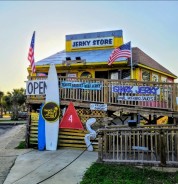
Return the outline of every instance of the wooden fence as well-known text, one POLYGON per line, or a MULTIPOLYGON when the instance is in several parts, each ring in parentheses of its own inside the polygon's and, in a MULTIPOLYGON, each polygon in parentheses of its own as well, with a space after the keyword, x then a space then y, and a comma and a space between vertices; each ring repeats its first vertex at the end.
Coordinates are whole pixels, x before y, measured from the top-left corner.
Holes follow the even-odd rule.
POLYGON ((173 166, 174 165, 178 165, 178 127, 160 126, 153 126, 151 127, 140 127, 136 128, 124 127, 110 128, 100 129, 98 137, 99 137, 98 141, 99 147, 99 161, 110 162, 128 163, 139 164, 143 164, 168 166, 169 165, 173 166))
MULTIPOLYGON (((80 102, 99 103, 104 103, 110 105, 130 106, 137 107, 143 107, 161 109, 172 111, 178 111, 178 107, 176 101, 176 97, 178 97, 178 85, 175 83, 169 83, 147 82, 131 80, 119 80, 88 78, 69 78, 59 76, 59 83, 60 97, 61 101, 63 100, 67 100, 80 102)), ((46 97, 43 95, 39 95, 35 96, 28 96, 27 99, 29 101, 32 99, 43 99, 46 97)), ((38 80, 45 79, 45 77, 32 77, 28 80, 38 80)))

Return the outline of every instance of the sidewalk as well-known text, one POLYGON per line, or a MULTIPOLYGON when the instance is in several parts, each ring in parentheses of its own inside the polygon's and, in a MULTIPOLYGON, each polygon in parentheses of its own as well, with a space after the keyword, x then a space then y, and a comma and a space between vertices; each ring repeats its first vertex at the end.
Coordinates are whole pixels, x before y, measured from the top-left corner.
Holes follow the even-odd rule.
POLYGON ((20 155, 26 153, 30 151, 30 149, 22 149, 24 150, 17 149, 13 149, 18 146, 20 141, 24 140, 25 134, 25 125, 19 125, 13 127, 5 133, 0 136, 0 184, 2 184, 8 174, 10 169, 14 163, 18 155, 20 155))
POLYGON ((96 161, 98 156, 96 152, 90 152, 86 151, 78 158, 77 158, 82 152, 81 150, 61 149, 54 151, 41 151, 30 149, 24 149, 20 150, 18 149, 14 149, 19 143, 23 138, 25 134, 25 125, 19 125, 14 127, 5 134, 0 137, 0 144, 1 148, 0 155, 0 166, 1 164, 0 173, 0 178, 3 180, 0 180, 0 184, 4 182, 2 182, 5 178, 4 184, 13 184, 11 183, 20 184, 26 184, 24 183, 32 184, 36 184, 50 176, 55 175, 54 176, 43 182, 43 184, 76 184, 80 183, 85 172, 87 168, 89 168, 92 163, 96 161), (71 162, 75 159, 76 159, 72 164, 71 162), (9 173, 10 167, 11 169, 9 173), (71 164, 68 166, 66 165, 71 164))
POLYGON ((18 157, 6 180, 5 180, 4 184, 13 184, 11 183, 20 184, 26 184, 24 183, 32 184, 36 184, 53 175, 54 176, 41 183, 46 184, 79 184, 87 168, 89 168, 92 163, 96 161, 97 157, 97 152, 90 152, 86 151, 76 160, 68 166, 66 166, 70 163, 83 152, 80 150, 61 149, 56 151, 39 151, 35 150, 26 154, 18 156, 18 157), (53 174, 57 173, 56 175, 53 174))

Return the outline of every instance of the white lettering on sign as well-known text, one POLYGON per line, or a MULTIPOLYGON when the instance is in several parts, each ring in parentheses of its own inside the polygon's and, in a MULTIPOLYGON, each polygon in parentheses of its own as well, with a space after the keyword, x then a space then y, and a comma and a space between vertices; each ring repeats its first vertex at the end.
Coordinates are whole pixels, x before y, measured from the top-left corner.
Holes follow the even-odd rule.
POLYGON ((97 104, 91 103, 90 106, 90 110, 96 110, 107 111, 107 104, 97 104))
POLYGON ((46 80, 34 80, 30 81, 27 81, 26 84, 26 95, 45 95, 45 94, 47 87, 46 80))
POLYGON ((68 120, 72 123, 72 115, 70 115, 68 120))
POLYGON ((101 38, 88 39, 76 40, 72 40, 72 49, 84 48, 91 47, 102 47, 109 46, 113 46, 114 41, 114 37, 105 37, 101 38))

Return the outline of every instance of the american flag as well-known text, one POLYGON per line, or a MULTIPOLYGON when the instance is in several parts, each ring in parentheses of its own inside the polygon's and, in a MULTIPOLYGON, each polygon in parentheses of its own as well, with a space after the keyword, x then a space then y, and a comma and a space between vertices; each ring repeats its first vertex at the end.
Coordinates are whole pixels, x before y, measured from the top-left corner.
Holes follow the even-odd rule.
POLYGON ((34 31, 31 42, 28 55, 28 59, 30 62, 31 67, 32 71, 32 73, 35 73, 36 70, 34 56, 34 49, 35 35, 35 31, 34 31))
POLYGON ((117 59, 123 57, 127 58, 131 58, 131 43, 129 42, 125 44, 124 44, 119 47, 114 49, 111 54, 108 61, 108 65, 110 65, 117 59))

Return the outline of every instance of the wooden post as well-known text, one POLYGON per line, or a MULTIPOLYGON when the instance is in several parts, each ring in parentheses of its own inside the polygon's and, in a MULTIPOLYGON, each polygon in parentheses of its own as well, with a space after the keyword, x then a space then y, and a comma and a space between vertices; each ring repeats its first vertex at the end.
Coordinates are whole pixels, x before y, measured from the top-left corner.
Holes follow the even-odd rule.
POLYGON ((149 119, 148 123, 151 124, 151 114, 149 114, 149 119))
POLYGON ((108 103, 108 95, 109 97, 108 90, 108 82, 105 78, 104 83, 104 103, 108 104, 106 103, 108 103))
POLYGON ((177 84, 173 84, 172 95, 172 104, 173 102, 172 107, 173 111, 177 111, 177 105, 176 100, 176 96, 178 96, 177 92, 176 94, 177 84))
POLYGON ((103 148, 105 156, 107 153, 108 155, 109 148, 108 144, 109 146, 109 135, 108 137, 107 132, 104 132, 103 139, 104 139, 104 143, 103 148))
POLYGON ((137 125, 140 125, 140 113, 138 113, 137 116, 137 125))
POLYGON ((99 132, 98 137, 98 161, 101 162, 103 161, 103 136, 102 132, 99 132))
POLYGON ((160 164, 161 166, 165 166, 166 164, 166 140, 164 136, 165 136, 163 131, 161 129, 160 134, 160 164))
POLYGON ((157 115, 153 115, 153 124, 157 124, 157 115))
POLYGON ((176 129, 175 131, 175 135, 174 139, 175 143, 174 141, 175 147, 175 151, 176 157, 176 161, 178 161, 178 131, 176 129))

